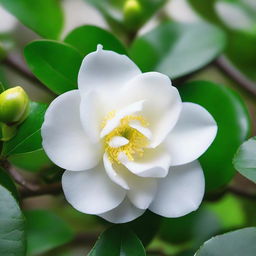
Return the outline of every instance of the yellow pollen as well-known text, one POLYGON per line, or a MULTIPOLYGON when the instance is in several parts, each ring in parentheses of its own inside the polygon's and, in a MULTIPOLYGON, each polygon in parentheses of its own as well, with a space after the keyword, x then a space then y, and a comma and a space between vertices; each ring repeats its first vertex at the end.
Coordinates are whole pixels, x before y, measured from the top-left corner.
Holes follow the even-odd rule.
MULTIPOLYGON (((146 127, 149 125, 147 121, 142 116, 138 115, 128 115, 120 120, 120 125, 109 133, 109 134, 105 136, 104 141, 105 152, 108 154, 109 159, 112 163, 116 162, 117 163, 121 163, 118 159, 119 153, 124 152, 129 160, 133 161, 135 156, 142 157, 144 152, 144 148, 148 145, 149 141, 147 137, 146 137, 141 133, 137 130, 129 126, 130 121, 139 121, 142 126, 146 127), (114 136, 120 136, 125 138, 130 141, 128 144, 118 147, 112 147, 108 144, 114 136)), ((110 111, 104 119, 102 123, 102 128, 104 128, 108 121, 115 117, 116 111, 110 111)))

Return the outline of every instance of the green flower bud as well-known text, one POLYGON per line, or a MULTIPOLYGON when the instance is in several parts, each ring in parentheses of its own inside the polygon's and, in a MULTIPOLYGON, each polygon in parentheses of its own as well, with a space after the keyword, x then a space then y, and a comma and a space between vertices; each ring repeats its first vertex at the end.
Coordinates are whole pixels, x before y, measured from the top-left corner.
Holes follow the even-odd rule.
POLYGON ((15 124, 19 124, 23 121, 24 121, 27 116, 29 109, 29 99, 25 91, 21 87, 17 86, 18 87, 11 88, 7 90, 0 94, 0 121, 9 125, 15 124))
POLYGON ((138 0, 127 0, 124 5, 123 11, 125 24, 127 27, 127 28, 135 31, 136 30, 140 27, 142 20, 141 13, 142 15, 142 9, 140 4, 138 0))

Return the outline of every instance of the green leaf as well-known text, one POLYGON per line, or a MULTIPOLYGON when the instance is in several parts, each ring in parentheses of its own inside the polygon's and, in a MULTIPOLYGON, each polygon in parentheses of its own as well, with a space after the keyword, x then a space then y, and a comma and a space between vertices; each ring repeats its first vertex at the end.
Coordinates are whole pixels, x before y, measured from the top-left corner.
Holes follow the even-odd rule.
POLYGON ((146 211, 142 216, 133 221, 126 224, 128 228, 129 228, 136 234, 143 244, 145 246, 147 246, 152 240, 158 231, 162 222, 163 218, 160 216, 155 214, 150 211, 146 211))
POLYGON ((242 144, 235 155, 234 159, 233 160, 234 167, 244 176, 252 181, 256 183, 256 137, 253 137, 247 141, 242 144))
POLYGON ((34 0, 0 0, 0 4, 5 8, 12 14, 17 18, 24 24, 43 37, 52 39, 56 39, 59 37, 63 24, 63 14, 60 5, 59 1, 47 0, 36 0, 36 5, 34 0))
POLYGON ((83 56, 84 56, 96 50, 98 44, 101 44, 105 50, 111 50, 121 54, 127 54, 126 50, 120 41, 113 35, 109 32, 96 26, 86 25, 87 26, 82 26, 75 29, 69 33, 65 39, 65 42, 73 46, 80 51, 83 56))
POLYGON ((27 63, 34 75, 51 90, 56 93, 59 94, 75 89, 77 89, 77 81, 78 73, 82 60, 82 55, 74 48, 66 44, 55 41, 43 40, 39 40, 28 44, 25 48, 24 53, 27 63))
POLYGON ((207 239, 214 235, 221 230, 220 222, 216 214, 211 211, 207 209, 203 206, 198 210, 180 218, 164 218, 162 223, 161 228, 159 233, 161 238, 166 241, 172 243, 182 243, 186 242, 191 241, 197 246, 207 239))
POLYGON ((183 101, 193 102, 199 104, 208 110, 214 118, 218 126, 218 133, 213 143, 200 159, 200 162, 204 171, 206 182, 206 190, 209 191, 219 188, 229 182, 235 174, 235 169, 233 168, 232 161, 234 155, 237 149, 243 141, 247 138, 250 131, 250 124, 249 115, 245 105, 239 95, 227 87, 209 82, 203 81, 195 81, 186 84, 179 89, 183 101))
POLYGON ((13 165, 17 167, 26 171, 35 172, 36 172, 50 168, 53 164, 47 156, 43 149, 39 149, 34 151, 25 153, 15 154, 8 157, 8 161, 13 165))
POLYGON ((71 241, 74 237, 73 231, 69 227, 66 222, 54 214, 48 211, 42 210, 34 210, 30 211, 26 211, 25 214, 27 221, 27 247, 28 255, 37 255, 65 244, 71 241))
POLYGON ((135 62, 142 70, 144 72, 155 70, 170 76, 172 79, 180 77, 190 73, 206 65, 219 55, 225 46, 226 40, 225 34, 218 28, 208 24, 203 23, 193 24, 187 24, 166 22, 147 34, 135 40, 130 50, 130 55, 135 62))
POLYGON ((18 192, 16 187, 13 181, 6 172, 7 171, 4 171, 1 167, 0 170, 0 185, 4 187, 11 192, 13 197, 15 197, 16 201, 18 198, 18 192))
POLYGON ((218 256, 222 255, 229 256, 227 255, 238 256, 256 256, 256 242, 255 244, 256 236, 256 230, 255 226, 250 228, 246 228, 231 232, 221 235, 214 237, 203 244, 201 248, 196 252, 195 256, 218 256))
POLYGON ((18 127, 18 131, 15 137, 9 141, 5 142, 3 145, 2 155, 6 156, 30 152, 37 150, 42 148, 41 127, 44 119, 44 115, 47 108, 47 104, 32 102, 30 105, 30 111, 28 116, 26 120, 18 127))
POLYGON ((4 187, 1 182, 0 187, 0 245, 0 255, 7 256, 26 256, 25 230, 25 220, 23 215, 19 207, 18 203, 11 192, 4 187))
POLYGON ((94 247, 88 255, 89 256, 142 256, 146 256, 143 246, 140 241, 133 232, 121 225, 117 225, 110 228, 104 232, 102 234, 99 238, 94 247))

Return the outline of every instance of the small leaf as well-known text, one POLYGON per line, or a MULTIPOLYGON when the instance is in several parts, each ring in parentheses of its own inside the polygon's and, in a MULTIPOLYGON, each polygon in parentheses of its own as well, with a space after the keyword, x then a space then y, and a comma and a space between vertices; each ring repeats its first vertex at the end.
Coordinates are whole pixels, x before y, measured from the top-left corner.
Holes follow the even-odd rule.
POLYGON ((233 162, 235 168, 244 176, 252 181, 256 183, 256 137, 253 137, 247 141, 242 144, 235 155, 233 162))
POLYGON ((23 153, 31 152, 42 148, 41 127, 44 119, 44 115, 47 108, 47 104, 32 102, 30 105, 30 111, 28 116, 26 120, 18 127, 18 131, 15 137, 9 141, 4 143, 3 148, 2 155, 6 156, 23 153))
POLYGON ((135 40, 130 50, 130 55, 135 62, 142 70, 144 72, 155 70, 170 76, 172 79, 180 77, 190 73, 206 65, 220 54, 226 43, 226 38, 224 33, 218 28, 208 24, 203 23, 193 24, 187 24, 167 22, 159 26, 147 34, 135 40))
POLYGON ((27 221, 27 247, 28 255, 37 255, 65 244, 73 239, 74 235, 73 232, 67 224, 60 218, 56 215, 48 211, 42 210, 34 210, 30 211, 26 211, 25 214, 27 221))
POLYGON ((0 4, 5 8, 12 14, 18 18, 21 22, 43 37, 52 39, 56 39, 59 37, 63 24, 63 14, 60 5, 59 1, 47 0, 36 0, 36 4, 34 0, 0 0, 0 4))
POLYGON ((127 54, 127 53, 124 47, 120 41, 113 35, 109 32, 96 26, 86 25, 87 26, 82 26, 75 29, 69 33, 65 39, 65 42, 73 46, 80 51, 83 56, 84 56, 96 50, 98 44, 99 44, 103 45, 103 49, 106 50, 111 50, 121 54, 127 54))
POLYGON ((26 256, 25 230, 25 220, 23 215, 17 202, 12 193, 0 184, 0 243, 0 255, 7 256, 26 256))
POLYGON ((256 242, 255 244, 256 236, 256 230, 255 226, 250 228, 246 228, 238 230, 214 237, 203 244, 194 256, 218 256, 222 255, 229 256, 229 255, 236 256, 256 256, 256 242))
POLYGON ((55 41, 43 40, 39 40, 28 44, 25 48, 24 52, 25 58, 31 70, 35 76, 51 90, 57 94, 61 94, 65 92, 70 90, 77 89, 77 81, 78 73, 82 60, 82 55, 74 48, 66 44, 55 41))
POLYGON ((219 85, 211 82, 201 81, 194 81, 183 85, 179 89, 183 101, 193 102, 202 106, 208 110, 214 118, 218 126, 218 132, 216 138, 209 148, 200 159, 206 180, 206 190, 209 191, 219 188, 229 182, 235 174, 235 170, 232 164, 233 157, 237 149, 240 145, 247 137, 250 132, 250 128, 251 126, 248 111, 240 96, 230 89, 222 85, 219 85))
POLYGON ((117 225, 110 228, 104 232, 102 234, 99 238, 94 247, 88 255, 89 256, 142 256, 146 256, 145 251, 142 244, 133 232, 121 225, 117 225))

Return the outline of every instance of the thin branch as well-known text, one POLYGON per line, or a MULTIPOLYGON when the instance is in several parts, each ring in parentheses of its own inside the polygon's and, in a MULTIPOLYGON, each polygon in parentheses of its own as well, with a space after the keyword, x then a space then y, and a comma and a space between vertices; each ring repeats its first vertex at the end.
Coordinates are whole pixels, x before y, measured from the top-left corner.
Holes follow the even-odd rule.
POLYGON ((167 254, 161 250, 157 249, 149 249, 148 251, 147 249, 147 254, 152 254, 158 256, 172 256, 169 254, 167 254))
POLYGON ((7 170, 17 184, 21 186, 19 190, 19 192, 22 198, 51 194, 52 195, 56 195, 61 193, 62 191, 61 183, 43 184, 41 184, 30 181, 23 177, 23 175, 6 161, 2 161, 1 164, 4 168, 6 170, 7 170))
POLYGON ((53 95, 54 93, 50 90, 42 83, 27 69, 25 65, 20 64, 20 60, 19 62, 14 56, 9 55, 8 57, 4 59, 2 63, 14 70, 19 74, 25 78, 30 81, 35 85, 39 86, 42 89, 53 95))
POLYGON ((250 80, 242 73, 230 63, 226 57, 222 56, 215 61, 216 66, 225 74, 235 82, 242 86, 244 88, 248 91, 255 95, 256 95, 256 83, 250 80))
POLYGON ((241 197, 252 200, 256 200, 256 194, 249 193, 245 191, 243 191, 234 187, 228 187, 227 190, 227 192, 231 193, 240 197, 241 197))

